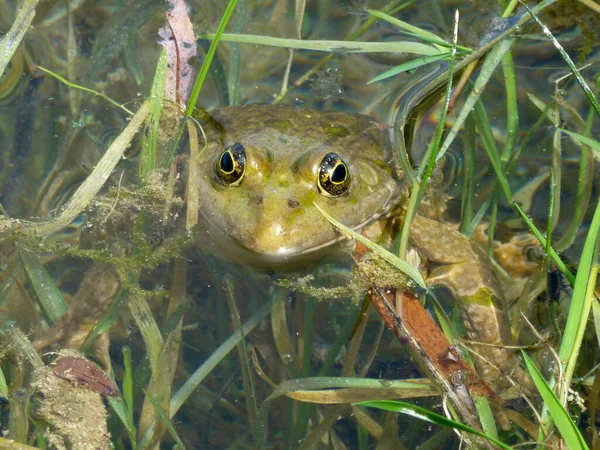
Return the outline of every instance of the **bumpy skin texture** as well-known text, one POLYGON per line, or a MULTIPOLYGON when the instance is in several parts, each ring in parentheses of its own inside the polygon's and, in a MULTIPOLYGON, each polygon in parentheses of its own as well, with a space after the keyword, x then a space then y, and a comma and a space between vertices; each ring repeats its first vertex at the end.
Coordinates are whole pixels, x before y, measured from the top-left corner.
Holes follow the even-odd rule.
POLYGON ((209 146, 201 152, 198 168, 197 188, 200 194, 200 223, 206 224, 210 238, 203 237, 202 246, 212 246, 216 253, 225 254, 229 259, 258 266, 271 265, 278 267, 291 259, 298 261, 300 255, 312 253, 340 239, 340 235, 314 206, 313 201, 351 228, 359 228, 388 213, 398 201, 401 191, 399 183, 392 176, 392 155, 387 140, 387 133, 368 116, 306 110, 284 106, 260 105, 246 105, 214 110, 210 114, 213 120, 204 122, 209 146), (324 156, 333 151, 347 164, 351 179, 349 190, 338 197, 326 197, 319 192, 317 181, 320 164, 324 156), (223 150, 235 143, 243 144, 246 154, 246 171, 239 186, 224 186, 215 175, 215 165, 223 150))

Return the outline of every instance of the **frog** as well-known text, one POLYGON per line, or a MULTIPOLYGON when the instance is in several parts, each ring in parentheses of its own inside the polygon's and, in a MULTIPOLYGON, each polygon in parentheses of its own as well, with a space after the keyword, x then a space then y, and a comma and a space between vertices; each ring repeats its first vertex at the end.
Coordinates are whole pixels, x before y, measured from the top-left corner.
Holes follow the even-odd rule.
MULTIPOLYGON (((188 191, 194 191, 199 197, 198 210, 186 213, 199 215, 194 245, 207 252, 237 264, 278 273, 302 270, 323 260, 352 252, 352 243, 319 212, 317 205, 348 227, 357 230, 365 229, 389 220, 402 221, 409 187, 405 183, 390 144, 388 127, 365 115, 331 111, 327 112, 280 105, 250 104, 221 108, 196 114, 196 120, 202 125, 206 141, 200 152, 181 161, 188 191)), ((480 343, 474 363, 485 380, 498 380, 498 369, 505 374, 514 374, 520 371, 518 359, 505 346, 511 342, 510 330, 503 292, 490 259, 480 245, 458 232, 455 225, 440 222, 423 214, 415 217, 410 228, 409 244, 419 256, 420 266, 429 286, 442 285, 450 290, 462 311, 468 338, 480 343)), ((64 342, 82 341, 81 331, 68 320, 69 327, 39 339, 35 348, 46 348, 57 335, 64 342)), ((66 317, 79 317, 88 329, 90 320, 86 320, 86 302, 74 302, 66 317)), ((119 284, 112 275, 108 278, 112 291, 119 284)), ((91 270, 97 280, 102 280, 95 265, 91 270)), ((89 308, 99 318, 97 308, 89 308)))
MULTIPOLYGON (((205 126, 207 146, 196 161, 198 175, 195 187, 201 200, 197 214, 210 236, 202 245, 210 251, 235 262, 280 271, 288 270, 336 253, 336 248, 348 251, 348 241, 318 210, 317 205, 348 227, 359 231, 381 221, 402 220, 408 189, 399 170, 389 141, 389 128, 368 116, 338 112, 324 112, 293 107, 255 104, 213 110, 205 126)), ((462 311, 468 339, 484 344, 472 346, 481 357, 474 356, 475 364, 483 378, 496 388, 507 383, 497 372, 515 377, 525 384, 529 384, 513 351, 505 348, 512 341, 504 293, 491 260, 480 244, 461 234, 455 224, 443 223, 424 214, 415 217, 410 228, 409 244, 419 256, 428 286, 442 285, 449 289, 462 311)))

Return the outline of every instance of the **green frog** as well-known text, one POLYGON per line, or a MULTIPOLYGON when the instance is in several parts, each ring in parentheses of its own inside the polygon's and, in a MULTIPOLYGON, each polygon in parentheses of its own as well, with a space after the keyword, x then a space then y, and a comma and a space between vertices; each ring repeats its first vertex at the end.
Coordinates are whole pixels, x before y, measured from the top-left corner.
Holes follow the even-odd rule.
MULTIPOLYGON (((358 230, 385 219, 401 219, 407 189, 398 173, 388 137, 388 129, 367 116, 337 112, 322 112, 284 106, 262 105, 245 105, 217 109, 200 117, 206 137, 206 147, 190 161, 196 174, 187 187, 199 194, 199 217, 200 231, 197 243, 205 250, 237 263, 280 272, 295 269, 337 251, 350 251, 344 237, 316 210, 318 205, 347 226, 358 230)), ((469 339, 493 346, 477 346, 476 351, 505 373, 513 373, 519 366, 512 352, 502 347, 511 341, 503 294, 490 260, 480 246, 459 233, 454 227, 423 216, 416 216, 411 227, 410 244, 420 257, 420 269, 426 274, 428 284, 442 284, 452 292, 462 311, 469 339)), ((475 357, 476 364, 484 380, 499 379, 493 367, 475 357)), ((84 294, 88 300, 74 302, 72 308, 98 312, 98 308, 85 307, 95 297, 84 294)), ((74 332, 62 330, 60 339, 67 343, 74 332)), ((70 317, 86 317, 85 312, 70 311, 70 317)), ((38 348, 48 346, 48 338, 38 348)))
MULTIPOLYGON (((204 247, 233 261, 282 271, 336 250, 333 244, 345 238, 316 210, 318 205, 348 227, 359 230, 377 221, 401 218, 407 189, 398 173, 388 138, 388 129, 367 116, 334 112, 321 112, 284 106, 262 105, 245 105, 213 110, 205 128, 207 145, 196 162, 199 175, 196 184, 200 199, 199 214, 210 238, 201 238, 204 247)), ((503 347, 512 342, 503 293, 490 259, 480 246, 457 231, 456 227, 418 215, 412 223, 409 242, 421 258, 421 269, 425 274, 429 285, 440 284, 449 289, 461 308, 469 339, 488 345, 473 348, 493 365, 474 357, 481 376, 493 386, 500 383, 496 367, 506 374, 521 374, 514 352, 503 347)))
POLYGON ((262 105, 245 105, 214 110, 205 130, 208 143, 197 162, 199 174, 196 185, 200 197, 199 222, 206 226, 211 239, 202 239, 202 246, 211 246, 208 250, 244 264, 273 269, 295 266, 329 251, 342 237, 313 205, 319 205, 351 228, 359 229, 389 213, 403 200, 405 190, 393 175, 394 163, 382 127, 369 117, 355 114, 306 110, 284 106, 262 105))

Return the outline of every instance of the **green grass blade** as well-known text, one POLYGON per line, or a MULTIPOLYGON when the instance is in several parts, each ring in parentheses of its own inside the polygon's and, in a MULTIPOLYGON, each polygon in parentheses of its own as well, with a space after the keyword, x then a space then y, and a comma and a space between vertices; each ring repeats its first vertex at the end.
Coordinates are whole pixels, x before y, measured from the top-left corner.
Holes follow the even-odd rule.
POLYGON ((451 53, 448 52, 437 55, 432 55, 412 60, 397 66, 375 77, 367 82, 369 84, 389 78, 400 73, 410 71, 422 66, 450 57, 451 53))
POLYGON ((517 88, 516 85, 514 67, 511 51, 507 51, 504 56, 502 62, 502 67, 503 71, 506 96, 507 117, 506 134, 506 138, 503 150, 501 155, 501 159, 504 167, 508 163, 516 142, 519 125, 517 88))
POLYGON ((242 326, 241 330, 237 330, 224 342, 215 351, 186 381, 179 389, 171 399, 170 408, 170 417, 173 417, 189 397, 206 377, 239 343, 242 338, 244 338, 269 315, 271 308, 271 303, 266 303, 249 319, 242 326))
POLYGON ((1 368, 0 369, 0 395, 2 395, 5 399, 8 398, 8 388, 7 386, 5 377, 3 372, 1 368))
POLYGON ((14 53, 18 48, 26 33, 30 28, 31 23, 35 15, 35 10, 38 0, 27 0, 20 3, 17 15, 10 29, 0 40, 0 76, 4 75, 5 70, 12 58, 14 53))
POLYGON ((137 449, 136 435, 136 431, 133 422, 129 422, 130 411, 128 409, 126 402, 122 396, 120 395, 113 397, 107 397, 108 403, 121 422, 124 426, 129 438, 132 449, 137 449))
POLYGON ((95 324, 83 343, 80 348, 80 349, 84 354, 91 350, 95 341, 99 335, 108 332, 110 329, 119 318, 128 298, 129 292, 127 289, 121 289, 117 296, 109 307, 95 324))
MULTIPOLYGON (((407 41, 383 42, 349 41, 323 40, 308 40, 280 38, 268 36, 241 34, 234 34, 226 33, 221 36, 221 40, 227 42, 233 42, 257 45, 263 45, 281 48, 343 53, 377 53, 386 52, 405 53, 423 55, 436 55, 444 53, 433 46, 417 42, 407 41)), ((210 39, 216 39, 217 34, 207 34, 199 36, 199 38, 210 39)))
POLYGON ((598 117, 600 117, 600 106, 594 94, 571 59, 567 53, 550 31, 540 20, 534 12, 529 8, 525 2, 520 2, 534 20, 542 29, 547 38, 550 39, 559 52, 561 56, 575 77, 575 78, 583 90, 589 102, 594 109, 598 117))
POLYGON ((37 66, 40 70, 53 77, 64 84, 71 88, 78 89, 92 94, 100 97, 117 107, 123 110, 129 115, 133 116, 134 113, 121 104, 112 99, 104 94, 94 90, 77 84, 69 81, 63 77, 52 71, 41 66, 37 66))
POLYGON ((494 415, 489 403, 488 399, 484 397, 476 397, 475 400, 475 404, 477 409, 479 413, 479 418, 482 424, 483 429, 485 433, 495 439, 499 439, 495 420, 494 415))
POLYGON ((577 274, 573 288, 573 294, 563 338, 561 345, 559 354, 561 361, 568 360, 565 376, 568 385, 573 372, 581 341, 576 342, 576 335, 580 334, 579 330, 585 328, 589 311, 589 306, 584 308, 587 287, 591 274, 593 266, 597 258, 598 251, 597 246, 598 237, 600 232, 600 202, 596 208, 584 245, 580 259, 577 274))
POLYGON ((167 77, 167 59, 166 48, 163 47, 158 60, 150 96, 149 101, 149 113, 147 121, 147 132, 144 139, 139 161, 138 173, 142 177, 151 170, 156 167, 157 159, 157 146, 159 130, 159 125, 167 77))
POLYGON ((372 251, 380 257, 384 259, 397 268, 424 289, 427 289, 426 285, 418 269, 404 261, 397 256, 347 227, 323 210, 320 206, 315 203, 313 203, 322 215, 333 225, 345 234, 367 246, 372 251))
POLYGON ((219 24, 219 26, 213 40, 205 57, 199 74, 196 79, 184 116, 187 118, 191 117, 201 90, 207 75, 218 44, 233 13, 238 0, 230 0, 219 24))
POLYGON ((406 414, 416 418, 442 426, 451 428, 481 437, 496 445, 500 448, 507 450, 512 450, 510 447, 494 438, 485 434, 480 431, 432 412, 424 408, 404 402, 383 400, 384 401, 372 401, 355 403, 354 405, 378 408, 383 410, 406 414))
POLYGON ((124 401, 127 408, 127 423, 125 424, 130 435, 132 445, 136 446, 136 437, 133 412, 134 414, 133 389, 133 371, 131 357, 131 351, 130 347, 126 346, 122 348, 123 357, 124 371, 122 392, 124 401))
POLYGON ((266 398, 261 406, 258 423, 258 428, 257 439, 259 448, 265 448, 267 439, 269 420, 269 412, 273 401, 285 395, 301 391, 315 391, 337 389, 354 389, 371 390, 375 393, 384 390, 397 391, 405 391, 414 394, 421 392, 423 396, 428 396, 434 393, 434 387, 428 382, 423 383, 398 380, 385 380, 344 377, 330 377, 321 376, 315 377, 293 379, 284 381, 278 385, 272 393, 266 398))
POLYGON ((583 438, 578 428, 571 418, 566 410, 562 406, 559 400, 529 357, 523 350, 522 354, 531 377, 541 395, 553 418, 569 449, 589 449, 583 438))
POLYGON ((175 441, 177 445, 178 450, 183 450, 186 448, 173 425, 171 421, 168 413, 164 410, 155 396, 149 393, 147 395, 155 409, 158 417, 165 425, 171 436, 175 441))
POLYGON ((594 150, 594 158, 598 161, 600 161, 600 142, 587 136, 582 135, 562 128, 557 129, 571 136, 581 143, 587 145, 594 150))
POLYGON ((19 255, 36 300, 41 311, 49 325, 53 324, 67 311, 68 307, 60 291, 56 286, 53 280, 40 262, 37 256, 31 251, 21 248, 19 251, 19 255))
MULTIPOLYGON (((404 30, 412 35, 437 46, 448 48, 453 47, 453 44, 445 41, 433 33, 400 20, 387 14, 377 10, 367 9, 367 11, 370 15, 383 20, 404 30)), ((456 45, 456 48, 461 51, 469 52, 473 51, 469 48, 456 45)))
POLYGON ((512 46, 514 39, 510 38, 502 42, 492 49, 485 59, 482 65, 481 71, 474 83, 473 87, 453 126, 447 136, 438 155, 438 159, 442 157, 447 150, 462 127, 466 118, 474 107, 481 94, 484 90, 492 75, 502 60, 504 55, 512 46))
POLYGON ((465 122, 463 163, 464 167, 463 172, 463 185, 461 197, 461 220, 460 229, 461 233, 466 234, 467 229, 473 218, 473 204, 475 180, 475 169, 474 165, 475 159, 475 121, 470 115, 465 122))
POLYGON ((506 198, 509 202, 512 198, 512 193, 509 182, 507 180, 499 152, 497 148, 487 113, 481 99, 477 99, 474 106, 473 114, 485 149, 493 168, 498 182, 506 198))
MULTIPOLYGON (((532 233, 533 233, 540 243, 542 247, 547 248, 546 238, 544 236, 538 229, 532 221, 523 210, 521 206, 517 203, 513 203, 513 207, 515 208, 527 225, 532 233)), ((572 285, 575 283, 575 278, 571 272, 554 249, 550 246, 548 249, 548 253, 549 255, 572 285)))

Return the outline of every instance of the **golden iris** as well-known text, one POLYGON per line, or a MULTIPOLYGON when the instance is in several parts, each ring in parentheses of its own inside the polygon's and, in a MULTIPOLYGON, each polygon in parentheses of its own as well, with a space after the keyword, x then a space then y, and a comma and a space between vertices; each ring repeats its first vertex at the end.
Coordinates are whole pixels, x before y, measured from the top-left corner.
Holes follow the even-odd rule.
POLYGON ((317 182, 320 193, 326 196, 339 196, 346 192, 349 188, 351 179, 348 167, 344 161, 335 153, 329 153, 324 156, 320 164, 318 178, 317 182))
POLYGON ((215 172, 218 179, 226 186, 238 186, 241 182, 245 174, 246 158, 246 154, 245 149, 241 143, 234 143, 231 147, 225 149, 217 160, 215 166, 215 172))

